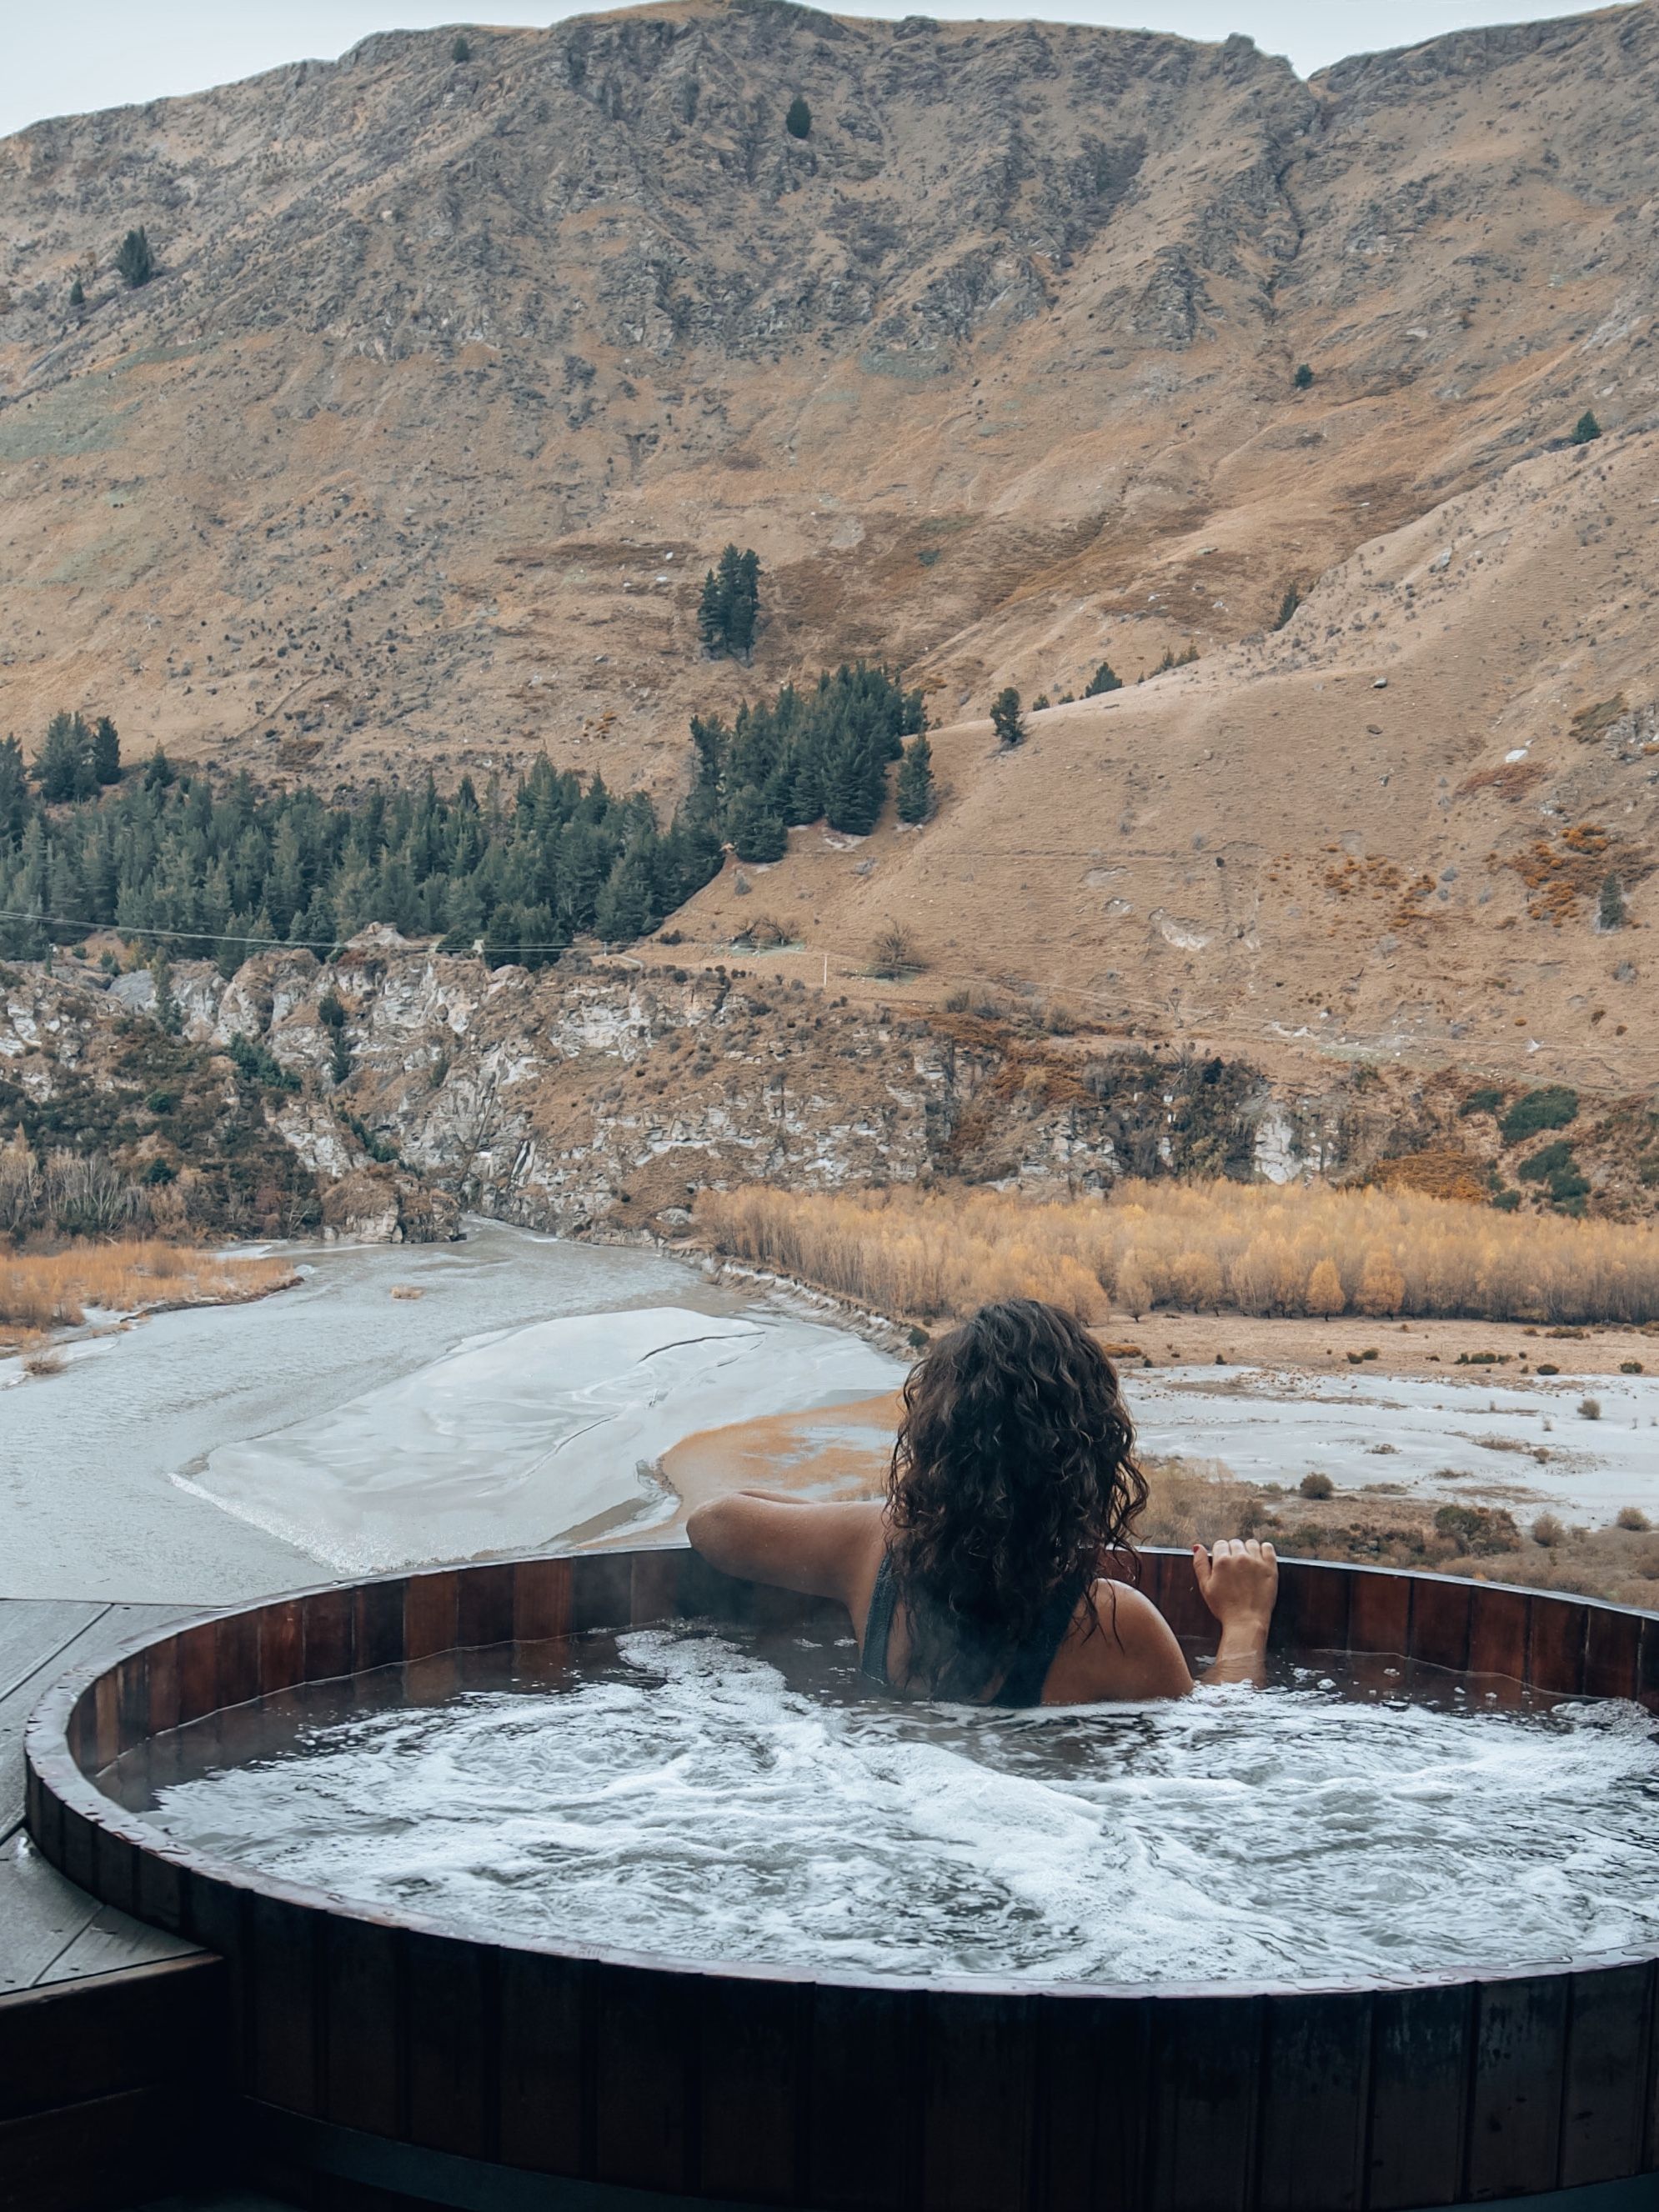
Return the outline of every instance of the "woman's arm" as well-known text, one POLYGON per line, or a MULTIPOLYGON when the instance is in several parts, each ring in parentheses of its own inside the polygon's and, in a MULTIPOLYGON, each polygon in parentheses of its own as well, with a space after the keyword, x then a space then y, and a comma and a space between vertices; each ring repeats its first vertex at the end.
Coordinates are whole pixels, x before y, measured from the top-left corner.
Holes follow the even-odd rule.
POLYGON ((686 1532, 692 1547, 714 1567, 726 1573, 809 1595, 828 1596, 848 1602, 872 1549, 879 1550, 884 1507, 878 1500, 831 1504, 812 1503, 762 1492, 743 1491, 702 1504, 687 1516, 686 1532))
POLYGON ((1222 1626, 1217 1656, 1205 1679, 1210 1681, 1247 1682, 1260 1686, 1264 1682, 1267 1641, 1278 1589, 1278 1565, 1273 1544, 1250 1540, 1220 1540, 1208 1554, 1201 1546, 1194 1546, 1194 1565, 1201 1595, 1222 1626))

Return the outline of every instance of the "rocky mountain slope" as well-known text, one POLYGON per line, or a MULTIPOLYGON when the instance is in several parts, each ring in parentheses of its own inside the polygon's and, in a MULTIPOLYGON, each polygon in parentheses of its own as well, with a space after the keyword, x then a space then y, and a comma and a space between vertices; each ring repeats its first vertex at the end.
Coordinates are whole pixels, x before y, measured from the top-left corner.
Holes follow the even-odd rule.
MULTIPOLYGON (((0 1108, 39 1151, 89 1130, 117 1168, 145 1188, 160 1181, 196 1227, 268 1236, 319 1229, 364 1237, 423 1239, 453 1234, 462 1209, 568 1234, 684 1236, 697 1191, 760 1179, 823 1190, 953 1176, 1043 1191, 1104 1188, 1122 1175, 1374 1176, 1466 1198, 1507 1188, 1514 1203, 1547 1207, 1551 1194, 1519 1170, 1546 1124, 1504 1130, 1501 1097, 1448 1074, 1338 1067, 1274 1078, 1249 1060, 1062 1036, 1015 1012, 917 1014, 896 1005, 859 1005, 750 969, 635 970, 617 963, 572 963, 538 975, 434 954, 379 928, 362 933, 327 967, 303 951, 261 953, 228 980, 206 963, 171 971, 173 1035, 162 1028, 151 974, 140 969, 112 983, 64 963, 0 969, 0 1108)), ((1659 1165, 1653 1122, 1640 1099, 1575 1099, 1569 1134, 1593 1213, 1616 1219, 1651 1211, 1659 1165)))
POLYGON ((901 660, 931 689, 945 803, 923 832, 882 829, 864 849, 805 830, 775 872, 726 871, 649 961, 710 964, 763 907, 788 944, 777 973, 927 1005, 992 985, 1057 995, 1078 1018, 1298 1065, 1312 1054, 1463 1064, 1628 1091, 1659 1079, 1644 944, 1656 798, 1652 518, 1658 510, 1656 0, 1353 60, 1306 83, 1256 49, 1076 27, 864 22, 784 5, 672 3, 531 31, 404 33, 199 97, 40 125, 0 144, 0 725, 27 733, 59 704, 113 713, 128 743, 325 781, 551 757, 672 795, 690 773, 685 720, 857 651, 901 660), (699 657, 695 581, 727 538, 759 550, 766 611, 752 668, 699 657), (1077 692, 1103 655, 1130 679, 1193 644, 1197 666, 1035 719, 1027 746, 998 757, 975 715, 994 685, 1077 692), (874 934, 898 923, 927 967, 904 987, 861 978, 874 934), (112 273, 116 242, 144 223, 161 273, 131 292, 112 273), (1629 903, 1628 932, 1592 926, 1609 873, 1629 903), (1267 633, 1290 584, 1311 594, 1285 629, 1267 633), (1608 435, 1564 448, 1586 405, 1608 435), (805 139, 783 124, 797 91, 812 112, 805 139))
POLYGON ((1307 84, 1241 38, 1218 46, 1083 27, 860 22, 783 5, 670 4, 532 30, 477 32, 458 63, 448 32, 399 34, 197 97, 40 125, 0 144, 0 404, 5 720, 27 727, 58 704, 101 704, 134 734, 267 767, 298 760, 360 769, 540 749, 627 777, 679 774, 686 710, 859 649, 924 669, 951 709, 1002 678, 1076 689, 1103 648, 1138 674, 1170 643, 1218 644, 1261 625, 1286 585, 1566 428, 1591 397, 1613 428, 1650 411, 1659 9, 1646 3, 1347 63, 1307 84), (728 537, 758 548, 769 617, 753 675, 698 661, 690 581, 728 537), (136 222, 154 240, 161 273, 132 292, 112 272, 114 246, 136 222), (804 141, 783 127, 796 90, 813 116, 804 141))

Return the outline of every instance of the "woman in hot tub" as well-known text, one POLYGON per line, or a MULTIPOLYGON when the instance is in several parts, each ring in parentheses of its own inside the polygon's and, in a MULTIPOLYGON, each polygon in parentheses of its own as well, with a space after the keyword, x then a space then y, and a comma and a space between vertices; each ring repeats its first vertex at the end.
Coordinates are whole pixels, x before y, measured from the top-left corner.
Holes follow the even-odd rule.
MULTIPOLYGON (((688 1519, 690 1541, 715 1567, 738 1577, 838 1600, 848 1608, 870 1680, 898 1695, 1015 1707, 1182 1697, 1194 1686, 1180 1644, 1155 1606, 1139 1591, 1132 1533, 1147 1492, 1133 1455, 1133 1432, 1111 1363, 1078 1319, 1053 1305, 1018 1298, 986 1307, 930 1348, 908 1376, 884 1501, 824 1504, 746 1491, 698 1506, 688 1519)), ((1250 1539, 1193 1547, 1197 1583, 1222 1632, 1208 1681, 1260 1681, 1279 1576, 1273 1547, 1250 1539)))

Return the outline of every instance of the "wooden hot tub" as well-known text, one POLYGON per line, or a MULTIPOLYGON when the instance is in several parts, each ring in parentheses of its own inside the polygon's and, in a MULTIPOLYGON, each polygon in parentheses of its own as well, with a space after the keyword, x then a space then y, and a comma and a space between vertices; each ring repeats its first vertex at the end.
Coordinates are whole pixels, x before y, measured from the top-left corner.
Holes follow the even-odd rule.
MULTIPOLYGON (((46 1856, 97 1897, 222 1954, 230 1965, 227 2057, 234 2131, 265 2185, 331 2203, 375 2191, 490 2211, 647 2212, 649 2204, 802 2207, 822 2212, 1388 2212, 1567 2191, 1583 2212, 1659 2204, 1653 1955, 1582 1967, 1294 1990, 876 1982, 751 1966, 708 1968, 607 1951, 480 1941, 415 1917, 356 1909, 171 1844, 99 1790, 100 1771, 152 1735, 301 1683, 418 1662, 424 1690, 443 1694, 446 1654, 691 1614, 778 1622, 829 1618, 836 1610, 727 1580, 683 1550, 442 1569, 319 1591, 201 1621, 57 1686, 27 1732, 29 1828, 46 1856)), ((1297 1650, 1400 1655, 1440 1667, 1659 1707, 1659 1615, 1455 1579, 1286 1562, 1274 1640, 1297 1650)), ((1147 1553, 1145 1586, 1184 1635, 1210 1625, 1184 1554, 1147 1553)))

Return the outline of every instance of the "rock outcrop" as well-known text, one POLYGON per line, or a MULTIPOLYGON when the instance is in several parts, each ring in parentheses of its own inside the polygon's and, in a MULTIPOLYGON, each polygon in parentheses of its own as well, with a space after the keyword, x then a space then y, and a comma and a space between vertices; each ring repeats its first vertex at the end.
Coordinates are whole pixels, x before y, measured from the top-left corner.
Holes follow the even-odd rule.
MULTIPOLYGON (((698 1191, 754 1180, 829 1189, 951 1177, 1052 1191, 1106 1190, 1121 1177, 1218 1174, 1276 1180, 1374 1171, 1453 1194, 1480 1197, 1504 1152, 1489 1110, 1477 1126, 1459 1111, 1467 1086, 1362 1067, 1274 1084, 1247 1062, 1169 1053, 1097 1035, 1051 1036, 1027 1013, 915 1015, 860 1006, 744 970, 681 972, 583 963, 539 974, 440 955, 377 928, 361 934, 325 969, 307 952, 261 953, 228 980, 204 965, 173 969, 178 1036, 131 1004, 143 990, 24 967, 5 970, 0 1000, 0 1109, 19 1115, 32 1142, 100 1142, 124 1168, 198 1196, 197 1219, 246 1234, 320 1233, 390 1241, 453 1236, 465 1211, 564 1234, 677 1236, 687 1231, 698 1191), (324 998, 338 1000, 343 1022, 324 1019, 324 998)), ((1600 1212, 1650 1204, 1638 1164, 1650 1125, 1638 1104, 1586 1101, 1577 1138, 1600 1212)))

